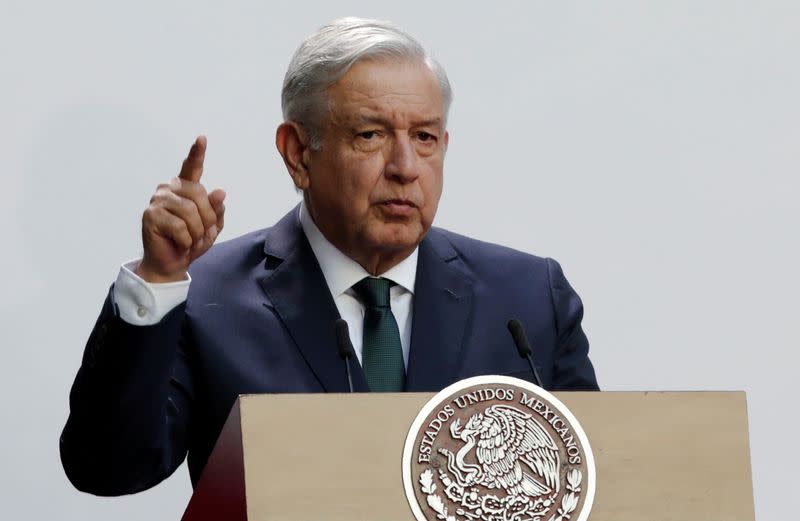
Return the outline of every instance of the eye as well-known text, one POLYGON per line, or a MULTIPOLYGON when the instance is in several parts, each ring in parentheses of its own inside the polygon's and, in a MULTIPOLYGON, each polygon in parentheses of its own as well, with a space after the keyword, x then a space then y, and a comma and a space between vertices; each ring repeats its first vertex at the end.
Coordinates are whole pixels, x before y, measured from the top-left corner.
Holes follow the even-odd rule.
POLYGON ((420 141, 424 142, 431 141, 435 141, 437 137, 430 133, 424 131, 417 133, 417 137, 420 141))
POLYGON ((377 132, 373 130, 360 132, 356 136, 362 139, 369 140, 370 140, 376 137, 377 136, 377 132))

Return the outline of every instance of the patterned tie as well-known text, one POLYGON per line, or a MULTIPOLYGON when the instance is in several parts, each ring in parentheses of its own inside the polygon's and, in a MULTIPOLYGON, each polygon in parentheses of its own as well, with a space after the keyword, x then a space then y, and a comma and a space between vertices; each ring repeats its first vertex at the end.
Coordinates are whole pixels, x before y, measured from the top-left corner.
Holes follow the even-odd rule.
POLYGON ((390 279, 367 277, 354 285, 353 289, 365 307, 363 334, 362 365, 370 390, 380 392, 399 392, 403 390, 405 372, 401 341, 397 324, 390 307, 390 289, 394 284, 390 279))

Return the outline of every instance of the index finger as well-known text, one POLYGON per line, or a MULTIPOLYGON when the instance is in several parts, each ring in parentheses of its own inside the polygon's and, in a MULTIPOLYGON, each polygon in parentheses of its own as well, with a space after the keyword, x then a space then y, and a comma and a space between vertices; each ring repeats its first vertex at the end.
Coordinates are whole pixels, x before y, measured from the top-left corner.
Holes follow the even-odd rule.
POLYGON ((202 135, 197 137, 186 158, 183 162, 179 178, 188 181, 195 182, 199 182, 203 172, 203 166, 207 142, 207 138, 202 135))

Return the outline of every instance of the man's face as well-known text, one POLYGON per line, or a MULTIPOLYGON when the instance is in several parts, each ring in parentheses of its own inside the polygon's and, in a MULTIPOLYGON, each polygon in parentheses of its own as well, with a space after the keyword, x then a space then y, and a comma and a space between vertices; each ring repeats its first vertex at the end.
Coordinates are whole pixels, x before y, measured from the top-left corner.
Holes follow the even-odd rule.
POLYGON ((372 273, 384 271, 413 251, 432 224, 442 190, 444 157, 449 135, 444 130, 444 109, 440 88, 435 76, 425 64, 381 60, 358 62, 328 91, 330 110, 321 123, 322 150, 309 152, 306 201, 314 221, 329 241, 372 273))

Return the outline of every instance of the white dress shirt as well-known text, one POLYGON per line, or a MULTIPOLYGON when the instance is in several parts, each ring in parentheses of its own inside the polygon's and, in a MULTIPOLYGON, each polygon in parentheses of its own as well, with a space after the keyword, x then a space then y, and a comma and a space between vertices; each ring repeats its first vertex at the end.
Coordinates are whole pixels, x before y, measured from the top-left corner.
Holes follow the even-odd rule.
MULTIPOLYGON (((352 286, 365 277, 371 276, 363 267, 340 251, 324 237, 302 204, 299 209, 301 226, 310 244, 340 315, 348 323, 350 335, 357 358, 361 363, 363 342, 363 325, 365 309, 354 293, 352 286)), ((158 284, 148 283, 133 272, 140 261, 136 259, 122 265, 113 290, 113 296, 121 318, 132 325, 152 325, 157 323, 176 306, 186 300, 191 279, 188 275, 185 281, 158 284)), ((400 333, 404 362, 407 368, 412 324, 413 298, 419 249, 415 249, 408 257, 381 275, 397 284, 390 289, 390 305, 400 333)))

